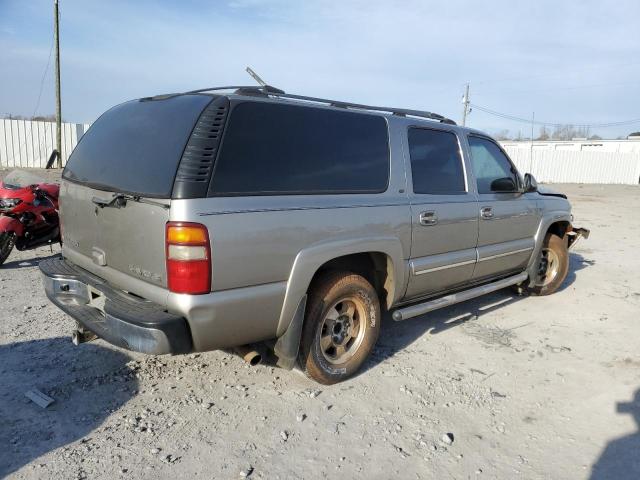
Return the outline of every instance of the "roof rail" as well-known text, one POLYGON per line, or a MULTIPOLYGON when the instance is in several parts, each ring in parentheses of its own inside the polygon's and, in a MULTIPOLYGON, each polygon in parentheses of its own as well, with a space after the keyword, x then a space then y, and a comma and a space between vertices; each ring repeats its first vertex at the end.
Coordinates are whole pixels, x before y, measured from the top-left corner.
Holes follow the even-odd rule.
POLYGON ((325 104, 339 108, 365 110, 391 113, 398 116, 409 116, 429 119, 441 122, 447 124, 456 125, 456 122, 439 114, 425 111, 388 107, 374 106, 313 97, 292 94, 288 94, 277 88, 267 85, 263 87, 249 86, 233 86, 208 88, 190 91, 184 93, 200 93, 208 91, 236 89, 236 93, 247 95, 257 95, 270 96, 325 104))
POLYGON ((278 97, 313 102, 327 104, 331 106, 342 108, 363 110, 385 112, 391 113, 398 116, 410 116, 430 119, 449 124, 455 125, 454 121, 439 114, 426 111, 413 110, 390 107, 373 106, 348 102, 291 94, 285 94, 271 93, 269 94, 278 97))
POLYGON ((237 90, 245 92, 249 92, 254 91, 258 94, 262 91, 262 94, 271 94, 280 93, 284 94, 284 91, 271 86, 267 85, 263 87, 257 87, 254 85, 249 86, 231 86, 213 87, 200 89, 184 92, 184 94, 193 94, 206 92, 210 91, 229 90, 237 90))

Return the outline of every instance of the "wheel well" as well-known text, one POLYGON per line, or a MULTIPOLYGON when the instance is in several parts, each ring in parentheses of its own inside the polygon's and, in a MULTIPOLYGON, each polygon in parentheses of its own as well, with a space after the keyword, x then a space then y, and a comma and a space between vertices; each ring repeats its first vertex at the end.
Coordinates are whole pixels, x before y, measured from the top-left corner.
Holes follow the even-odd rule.
POLYGON ((548 227, 547 233, 551 233, 563 238, 571 226, 568 221, 560 221, 552 224, 548 227))
POLYGON ((394 289, 394 282, 393 265, 390 258, 385 254, 381 252, 363 252, 343 256, 335 258, 325 263, 317 270, 312 279, 310 286, 310 290, 317 279, 326 273, 332 271, 345 271, 354 273, 360 275, 369 281, 377 292, 382 304, 388 307, 392 304, 394 289))

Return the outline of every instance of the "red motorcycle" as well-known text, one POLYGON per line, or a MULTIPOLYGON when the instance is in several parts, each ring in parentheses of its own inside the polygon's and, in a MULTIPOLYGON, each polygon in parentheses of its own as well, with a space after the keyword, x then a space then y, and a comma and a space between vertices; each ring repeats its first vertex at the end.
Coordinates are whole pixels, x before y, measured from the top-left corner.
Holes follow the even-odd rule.
POLYGON ((0 182, 0 266, 4 263, 14 247, 21 251, 36 248, 40 246, 60 242, 58 207, 59 185, 45 182, 35 174, 24 170, 14 170, 0 182))

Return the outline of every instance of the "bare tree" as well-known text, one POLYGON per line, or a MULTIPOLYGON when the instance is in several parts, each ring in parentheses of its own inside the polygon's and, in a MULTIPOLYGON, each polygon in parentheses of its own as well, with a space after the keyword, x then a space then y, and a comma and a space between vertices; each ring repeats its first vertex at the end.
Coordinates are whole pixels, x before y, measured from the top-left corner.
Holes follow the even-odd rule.
POLYGON ((500 141, 507 140, 511 140, 510 133, 508 129, 504 129, 499 131, 495 134, 495 138, 500 141))
POLYGON ((46 121, 51 122, 56 120, 55 114, 51 114, 47 115, 42 115, 30 117, 32 121, 46 121))
POLYGON ((564 125, 556 125, 553 130, 550 137, 554 140, 562 140, 566 141, 575 138, 589 138, 589 127, 584 126, 576 127, 570 124, 564 125))
POLYGON ((539 136, 535 139, 538 140, 544 141, 549 140, 550 137, 545 126, 544 125, 540 127, 539 136))

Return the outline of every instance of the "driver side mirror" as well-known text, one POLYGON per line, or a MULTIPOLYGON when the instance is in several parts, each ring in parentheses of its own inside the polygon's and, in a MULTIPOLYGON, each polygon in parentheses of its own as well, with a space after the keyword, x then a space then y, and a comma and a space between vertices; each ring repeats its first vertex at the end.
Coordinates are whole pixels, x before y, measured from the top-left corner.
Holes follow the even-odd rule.
POLYGON ((490 187, 491 191, 499 193, 513 193, 518 191, 516 184, 513 179, 514 178, 508 177, 499 178, 491 182, 490 187))
POLYGON ((538 186, 535 177, 530 173, 526 173, 524 176, 524 191, 525 193, 538 191, 537 190, 538 186))

